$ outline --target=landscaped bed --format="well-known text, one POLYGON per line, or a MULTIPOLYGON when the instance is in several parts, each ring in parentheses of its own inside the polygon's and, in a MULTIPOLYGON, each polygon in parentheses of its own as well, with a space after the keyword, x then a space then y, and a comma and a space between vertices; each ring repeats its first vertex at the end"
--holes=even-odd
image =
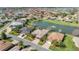
POLYGON ((18 36, 19 34, 19 33, 15 31, 11 31, 9 34, 15 35, 18 36))
POLYGON ((75 51, 79 49, 77 48, 72 40, 73 36, 69 35, 66 35, 64 39, 63 44, 66 46, 64 47, 55 47, 57 46, 53 47, 53 42, 49 48, 50 50, 59 51, 75 51))
POLYGON ((33 41, 35 37, 34 35, 28 33, 28 35, 27 33, 25 39, 31 41, 33 41))
POLYGON ((42 37, 44 38, 41 38, 38 44, 41 45, 42 45, 46 42, 47 38, 46 36, 46 35, 42 37))

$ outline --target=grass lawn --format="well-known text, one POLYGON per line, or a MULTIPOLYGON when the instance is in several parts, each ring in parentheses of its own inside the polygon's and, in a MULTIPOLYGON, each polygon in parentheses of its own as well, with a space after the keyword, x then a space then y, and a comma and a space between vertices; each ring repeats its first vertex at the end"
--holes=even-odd
POLYGON ((42 41, 40 40, 38 44, 41 45, 42 45, 47 41, 42 41))
POLYGON ((26 39, 30 41, 33 41, 35 37, 36 36, 34 36, 31 34, 27 34, 25 38, 26 39))
POLYGON ((65 39, 64 37, 64 42, 62 43, 64 43, 66 47, 63 48, 59 47, 54 47, 54 49, 52 45, 53 45, 52 43, 51 46, 48 48, 55 51, 75 51, 79 49, 75 46, 75 45, 72 40, 73 37, 70 35, 66 35, 65 39))
POLYGON ((8 34, 10 34, 18 36, 20 34, 14 31, 12 31, 8 34))
POLYGON ((46 42, 47 38, 46 36, 43 36, 43 39, 42 37, 38 43, 40 45, 42 45, 46 42))
POLYGON ((14 41, 10 39, 6 39, 4 40, 3 38, 3 41, 7 42, 11 42, 14 41))
POLYGON ((68 26, 79 27, 79 22, 78 24, 73 22, 72 23, 63 21, 53 20, 43 20, 51 23, 58 24, 68 26))
POLYGON ((0 25, 0 29, 1 28, 5 25, 0 25))

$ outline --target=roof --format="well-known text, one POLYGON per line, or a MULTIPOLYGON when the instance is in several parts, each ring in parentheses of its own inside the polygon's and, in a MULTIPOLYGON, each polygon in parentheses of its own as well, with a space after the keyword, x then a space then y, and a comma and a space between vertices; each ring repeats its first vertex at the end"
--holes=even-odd
POLYGON ((19 51, 20 49, 21 48, 17 45, 15 46, 8 51, 19 51))
POLYGON ((12 22, 11 25, 23 25, 23 23, 19 22, 12 22))
POLYGON ((52 32, 52 33, 48 35, 48 40, 51 41, 58 40, 56 41, 63 40, 64 36, 64 34, 57 32, 52 32))
POLYGON ((40 39, 41 38, 48 33, 49 30, 47 29, 41 29, 43 30, 38 29, 33 32, 32 33, 33 35, 37 35, 35 36, 40 39))
POLYGON ((17 19, 16 22, 26 23, 24 22, 26 22, 26 18, 20 18, 22 19, 17 19))
POLYGON ((30 33, 32 29, 25 27, 24 27, 20 29, 21 33, 30 33))
POLYGON ((0 51, 4 51, 9 49, 9 48, 13 47, 13 44, 10 42, 8 42, 0 41, 0 51))
POLYGON ((6 19, 0 19, 0 22, 3 23, 7 21, 6 19))

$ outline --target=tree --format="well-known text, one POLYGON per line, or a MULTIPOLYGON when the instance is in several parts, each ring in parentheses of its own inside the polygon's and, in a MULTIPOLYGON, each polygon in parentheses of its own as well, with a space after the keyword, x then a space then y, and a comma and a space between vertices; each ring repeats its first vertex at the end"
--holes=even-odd
POLYGON ((7 35, 3 32, 2 31, 1 38, 2 39, 7 39, 7 35))
POLYGON ((20 41, 19 44, 18 44, 21 49, 25 48, 25 47, 22 41, 20 41))
POLYGON ((64 43, 62 42, 60 42, 60 47, 62 47, 62 48, 66 47, 64 43))

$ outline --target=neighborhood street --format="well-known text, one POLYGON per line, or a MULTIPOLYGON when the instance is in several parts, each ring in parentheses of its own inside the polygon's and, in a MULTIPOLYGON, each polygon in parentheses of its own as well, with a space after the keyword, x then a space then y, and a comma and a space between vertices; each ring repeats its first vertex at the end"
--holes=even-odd
POLYGON ((11 35, 7 34, 8 37, 12 37, 12 41, 13 40, 23 41, 24 43, 24 45, 30 45, 40 51, 50 51, 47 49, 42 47, 31 42, 24 39, 22 39, 16 36, 9 34, 11 35))

